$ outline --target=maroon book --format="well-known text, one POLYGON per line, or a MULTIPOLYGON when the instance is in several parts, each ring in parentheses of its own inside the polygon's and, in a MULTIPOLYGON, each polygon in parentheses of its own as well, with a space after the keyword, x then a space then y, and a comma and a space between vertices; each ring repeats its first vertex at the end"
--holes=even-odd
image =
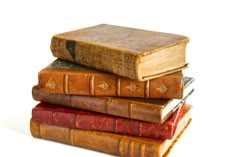
POLYGON ((98 113, 70 108, 43 103, 39 103, 37 106, 32 109, 32 118, 35 122, 42 123, 50 125, 55 125, 64 127, 84 129, 89 130, 93 130, 109 132, 130 135, 139 136, 153 138, 170 139, 174 136, 177 125, 179 120, 182 115, 182 112, 185 105, 184 105, 178 109, 162 124, 146 122, 114 116, 98 113))

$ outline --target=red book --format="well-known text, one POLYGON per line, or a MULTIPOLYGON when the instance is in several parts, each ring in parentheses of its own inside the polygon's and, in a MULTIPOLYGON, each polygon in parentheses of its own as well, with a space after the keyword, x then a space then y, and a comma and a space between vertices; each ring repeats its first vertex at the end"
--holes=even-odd
POLYGON ((184 105, 178 109, 162 124, 145 122, 131 119, 123 118, 115 116, 98 113, 69 108, 65 107, 51 105, 44 103, 40 103, 32 109, 32 117, 33 121, 50 125, 54 125, 71 128, 77 128, 81 129, 102 131, 115 133, 145 137, 166 139, 170 139, 174 136, 176 128, 183 111, 184 105))

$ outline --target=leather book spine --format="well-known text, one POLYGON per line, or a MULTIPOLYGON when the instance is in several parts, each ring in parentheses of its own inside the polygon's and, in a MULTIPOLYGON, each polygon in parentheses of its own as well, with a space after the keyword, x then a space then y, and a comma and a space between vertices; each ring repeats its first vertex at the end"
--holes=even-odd
POLYGON ((156 139, 137 137, 110 133, 97 131, 85 130, 70 128, 63 127, 38 123, 31 119, 30 123, 30 127, 31 135, 35 137, 55 141, 63 143, 77 146, 93 150, 104 152, 109 154, 116 155, 123 157, 162 157, 168 150, 175 141, 182 133, 191 121, 188 110, 181 119, 178 125, 176 134, 173 139, 170 140, 156 139))
POLYGON ((159 156, 157 150, 160 149, 156 146, 152 144, 133 141, 125 138, 123 139, 121 135, 102 132, 98 132, 94 131, 84 130, 69 128, 43 124, 37 123, 32 120, 30 122, 30 127, 32 136, 35 137, 49 140, 63 143, 77 146, 106 153, 113 155, 132 157, 145 157, 145 154, 149 154, 150 156, 157 157, 159 156))
POLYGON ((162 124, 151 123, 129 119, 121 118, 114 116, 107 115, 90 112, 85 111, 75 110, 68 108, 58 106, 54 106, 43 103, 41 103, 32 109, 32 118, 35 122, 48 124, 49 125, 55 125, 64 127, 84 129, 110 132, 138 136, 154 138, 169 139, 173 137, 174 133, 183 109, 183 107, 181 107, 171 115, 167 121, 161 125, 162 124))
POLYGON ((183 95, 184 85, 184 81, 182 71, 146 81, 137 81, 125 78, 110 74, 95 72, 77 71, 62 69, 45 69, 41 71, 40 70, 38 78, 39 82, 39 86, 42 91, 46 93, 63 94, 81 95, 100 96, 105 96, 128 97, 157 98, 176 99, 182 99, 183 95))
POLYGON ((75 95, 53 94, 49 94, 41 92, 39 88, 36 86, 34 86, 32 92, 33 97, 35 101, 40 101, 52 104, 75 108, 92 111, 102 113, 133 119, 156 123, 162 123, 162 111, 160 106, 158 105, 152 105, 148 103, 142 102, 135 102, 123 99, 119 99, 111 97, 94 97, 75 95))
POLYGON ((141 56, 137 55, 136 55, 129 50, 123 50, 100 45, 93 43, 89 43, 82 41, 77 41, 69 40, 65 38, 59 37, 55 35, 55 36, 52 37, 50 46, 53 56, 63 59, 75 62, 90 67, 115 74, 121 76, 126 77, 137 80, 142 80, 142 78, 140 72, 139 64, 141 56))

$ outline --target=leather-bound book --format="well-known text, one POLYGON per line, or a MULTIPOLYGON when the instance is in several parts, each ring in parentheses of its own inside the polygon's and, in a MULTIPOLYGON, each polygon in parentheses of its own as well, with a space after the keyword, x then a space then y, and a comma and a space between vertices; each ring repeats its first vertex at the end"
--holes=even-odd
POLYGON ((127 118, 156 123, 162 123, 167 120, 172 113, 176 110, 193 91, 193 85, 194 79, 189 77, 185 77, 184 82, 184 99, 165 99, 135 98, 131 98, 105 97, 85 96, 77 95, 55 94, 50 94, 42 92, 38 86, 33 86, 32 93, 34 100, 48 103, 58 105, 86 110, 98 112, 127 118))
POLYGON ((102 131, 123 134, 137 136, 155 138, 167 139, 171 139, 175 133, 178 122, 182 114, 183 109, 184 105, 180 107, 162 124, 144 122, 135 120, 108 115, 104 114, 86 111, 78 110, 70 108, 52 105, 44 103, 40 103, 32 109, 32 119, 34 122, 41 123, 49 125, 54 125, 71 128, 76 128, 81 129, 102 131))
POLYGON ((190 106, 186 104, 184 111, 183 116, 181 117, 177 127, 175 136, 171 140, 165 139, 158 139, 146 138, 134 136, 125 135, 96 131, 77 129, 46 124, 35 122, 32 118, 30 124, 30 128, 32 136, 35 137, 49 140, 63 143, 77 146, 106 153, 123 157, 162 157, 168 151, 171 146, 175 141, 182 133, 188 125, 191 119, 190 116, 190 106))
POLYGON ((187 66, 186 61, 185 52, 186 46, 189 41, 188 37, 180 35, 158 32, 124 27, 104 24, 94 26, 59 34, 53 36, 51 42, 51 51, 55 57, 75 62, 90 67, 132 79, 139 80, 147 80, 169 74, 181 70, 187 66))
POLYGON ((133 80, 108 73, 103 72, 96 70, 71 62, 59 59, 57 59, 52 63, 48 66, 40 71, 38 75, 38 79, 39 81, 38 85, 44 93, 63 94, 87 95, 96 96, 106 96, 129 97, 135 97, 156 98, 160 98, 179 99, 183 98, 183 76, 182 72, 178 72, 161 77, 146 81, 141 81, 133 80))

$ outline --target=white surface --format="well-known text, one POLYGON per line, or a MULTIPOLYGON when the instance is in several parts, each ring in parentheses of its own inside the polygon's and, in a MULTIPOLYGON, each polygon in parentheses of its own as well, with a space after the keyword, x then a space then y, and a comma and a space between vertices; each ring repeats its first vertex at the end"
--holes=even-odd
POLYGON ((235 99, 236 79, 235 74, 236 60, 235 56, 236 48, 235 39, 236 35, 235 14, 236 16, 235 6, 232 1, 191 1, 186 0, 170 1, 134 1, 120 0, 115 2, 107 0, 91 1, 93 0, 79 1, 54 1, 36 2, 23 0, 19 1, 0 1, 0 50, 1 62, 0 60, 1 75, 0 80, 1 84, 0 97, 1 108, 0 113, 0 143, 1 147, 0 156, 27 156, 31 155, 38 156, 79 156, 87 157, 92 156, 110 156, 105 154, 43 140, 40 140, 32 138, 29 131, 29 121, 31 114, 31 108, 37 104, 31 97, 31 89, 34 84, 37 84, 37 72, 54 60, 49 49, 51 37, 54 34, 89 26, 101 23, 105 23, 145 29, 186 35, 190 37, 190 42, 187 49, 187 59, 190 64, 190 68, 185 71, 186 75, 195 77, 196 81, 196 91, 188 101, 194 105, 193 119, 193 123, 184 136, 176 146, 170 156, 176 157, 203 156, 235 156, 234 146, 230 143, 235 141, 235 129, 233 128, 235 123, 235 99))

